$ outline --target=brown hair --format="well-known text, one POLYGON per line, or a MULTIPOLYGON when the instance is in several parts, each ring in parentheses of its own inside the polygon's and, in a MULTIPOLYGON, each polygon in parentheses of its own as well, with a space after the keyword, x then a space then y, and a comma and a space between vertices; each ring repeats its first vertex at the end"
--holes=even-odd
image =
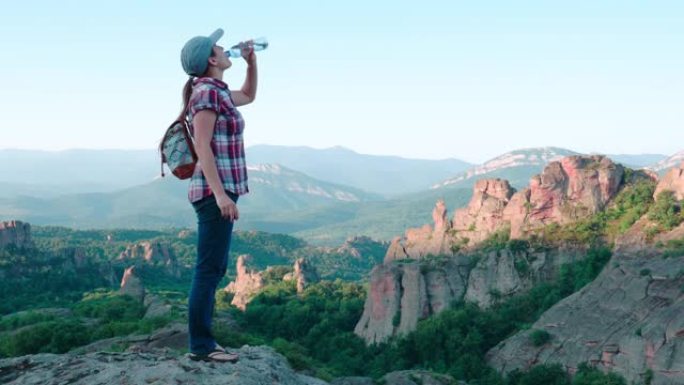
MULTIPOLYGON (((190 76, 186 82, 183 88, 182 95, 182 102, 183 100, 182 108, 177 120, 182 121, 185 119, 184 112, 186 112, 190 98, 192 94, 194 77, 190 76)), ((215 57, 215 53, 213 47, 210 54, 210 57, 215 57)), ((199 77, 205 76, 209 70, 208 66, 204 73, 199 77)))

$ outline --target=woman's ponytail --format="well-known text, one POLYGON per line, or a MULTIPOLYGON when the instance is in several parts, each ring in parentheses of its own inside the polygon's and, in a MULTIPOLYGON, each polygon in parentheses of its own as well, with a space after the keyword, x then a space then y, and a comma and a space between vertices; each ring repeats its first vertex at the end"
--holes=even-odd
POLYGON ((182 94, 183 106, 178 118, 178 120, 183 121, 187 118, 184 115, 188 106, 189 101, 192 93, 193 80, 193 76, 190 76, 184 85, 182 94))

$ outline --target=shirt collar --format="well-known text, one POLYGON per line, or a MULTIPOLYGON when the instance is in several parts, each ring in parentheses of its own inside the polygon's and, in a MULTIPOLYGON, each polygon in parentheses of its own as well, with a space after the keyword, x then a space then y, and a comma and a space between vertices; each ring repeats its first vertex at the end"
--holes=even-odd
POLYGON ((206 84, 210 84, 220 88, 223 89, 227 89, 228 85, 224 82, 221 80, 210 77, 199 77, 201 78, 196 78, 193 83, 195 85, 202 83, 206 84))

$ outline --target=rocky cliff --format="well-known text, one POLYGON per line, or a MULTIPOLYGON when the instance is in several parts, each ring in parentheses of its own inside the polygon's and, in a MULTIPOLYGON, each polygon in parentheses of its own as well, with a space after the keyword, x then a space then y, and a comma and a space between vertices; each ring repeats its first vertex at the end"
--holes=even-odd
POLYGON ((259 271, 249 266, 251 261, 251 256, 247 255, 240 255, 237 260, 236 268, 237 274, 236 279, 228 284, 224 291, 233 294, 232 304, 242 310, 245 310, 247 305, 261 290, 267 284, 269 279, 275 279, 287 281, 291 280, 295 281, 298 293, 301 293, 306 287, 312 283, 318 282, 319 276, 312 264, 303 258, 299 258, 295 262, 291 272, 279 274, 277 273, 283 269, 276 271, 276 267, 269 267, 263 271, 259 271))
POLYGON ((520 333, 500 343, 487 354, 488 363, 504 373, 517 368, 527 369, 534 364, 560 362, 572 374, 581 362, 588 362, 607 371, 615 371, 631 381, 642 383, 648 370, 654 371, 654 384, 684 384, 684 296, 682 292, 684 283, 684 257, 664 260, 660 258, 627 260, 618 257, 613 259, 596 280, 576 293, 564 299, 542 315, 529 330, 520 333), (551 336, 550 341, 540 346, 535 346, 529 336, 537 330, 546 331, 551 336))
POLYGON ((432 214, 434 227, 427 224, 420 228, 408 229, 404 237, 397 237, 392 240, 385 257, 385 262, 406 258, 419 259, 429 255, 452 255, 453 236, 451 231, 452 227, 451 221, 447 217, 447 210, 443 200, 437 202, 432 214))
POLYGON ((375 267, 371 272, 370 287, 362 316, 353 331, 370 343, 382 342, 391 336, 406 333, 415 329, 418 321, 444 310, 454 301, 462 298, 466 289, 470 259, 466 257, 458 257, 446 260, 425 260, 421 263, 409 260, 404 262, 391 261, 375 267))
POLYGON ((296 283, 297 292, 299 293, 303 292, 306 287, 312 283, 318 282, 320 279, 315 268, 304 258, 298 258, 294 264, 292 273, 287 273, 283 278, 283 280, 294 280, 296 283))
POLYGON ((552 223, 564 224, 569 223, 601 211, 606 205, 617 193, 621 185, 624 169, 621 165, 614 163, 605 156, 575 156, 563 158, 559 161, 550 163, 539 176, 533 177, 528 188, 522 190, 511 198, 511 205, 507 206, 504 213, 504 221, 510 223, 511 229, 511 238, 521 238, 531 231, 552 223))
POLYGON ((246 255, 240 255, 237 259, 236 268, 236 279, 228 284, 224 291, 234 294, 231 304, 242 310, 245 310, 248 303, 264 286, 264 280, 262 276, 262 273, 248 266, 252 256, 246 255))
POLYGON ((126 263, 135 262, 138 266, 147 265, 160 267, 168 274, 177 278, 181 278, 181 270, 176 257, 169 245, 159 242, 142 241, 138 243, 129 245, 124 251, 119 254, 116 261, 123 261, 126 263))
POLYGON ((172 310, 172 306, 167 303, 163 298, 146 290, 141 279, 137 276, 135 266, 131 266, 125 270, 120 285, 119 293, 123 295, 128 295, 143 303, 145 310, 144 318, 149 318, 165 316, 167 314, 172 310))
MULTIPOLYGON (((570 373, 575 371, 580 363, 587 362, 604 370, 617 372, 631 382, 642 383, 651 376, 653 385, 684 384, 684 255, 676 254, 664 259, 660 245, 675 240, 684 241, 684 223, 668 232, 659 233, 649 239, 647 230, 654 225, 646 214, 624 234, 617 239, 613 257, 601 274, 590 284, 552 307, 527 331, 521 332, 499 344, 487 353, 488 362, 503 373, 517 368, 525 369, 535 364, 548 363, 562 363, 570 373), (541 346, 534 346, 529 336, 538 329, 550 334, 550 340, 541 346)), ((684 192, 684 186, 679 182, 684 166, 669 172, 656 188, 656 193, 667 189, 680 198, 684 192)))
POLYGON ((449 221, 443 201, 438 201, 433 212, 433 226, 427 224, 420 228, 408 229, 403 237, 393 239, 385 260, 408 258, 420 258, 427 255, 449 255, 464 248, 473 248, 496 232, 503 231, 510 233, 510 238, 521 238, 551 223, 565 224, 601 211, 617 193, 623 180, 624 168, 602 155, 589 156, 571 156, 549 163, 541 174, 533 177, 528 187, 516 192, 507 181, 499 179, 487 179, 478 181, 474 186, 472 198, 466 207, 456 210, 453 220, 449 221))
POLYGON ((673 192, 676 200, 680 200, 684 199, 684 160, 679 167, 675 167, 671 169, 664 175, 662 179, 658 184, 654 193, 654 198, 656 198, 661 192, 665 191, 669 191, 673 192))
POLYGON ((33 243, 31 237, 30 224, 19 221, 14 220, 10 221, 0 221, 0 248, 12 245, 18 248, 28 248, 33 247, 33 243))
MULTIPOLYGON (((617 195, 623 181, 624 168, 603 156, 570 156, 549 163, 541 174, 532 178, 528 187, 516 192, 507 181, 499 179, 480 180, 475 184, 472 197, 467 207, 456 210, 453 220, 449 220, 444 201, 438 201, 433 211, 433 224, 407 230, 404 236, 395 238, 388 249, 383 265, 375 268, 371 274, 369 291, 363 314, 354 331, 369 343, 383 341, 391 336, 412 331, 417 321, 438 312, 439 307, 429 306, 432 300, 426 286, 443 287, 442 291, 450 293, 449 301, 462 300, 476 303, 482 307, 489 307, 495 300, 524 293, 536 285, 556 278, 561 265, 584 258, 586 250, 582 247, 547 250, 533 250, 527 247, 513 251, 507 249, 495 251, 478 250, 480 245, 495 234, 500 234, 504 238, 523 239, 549 224, 567 224, 604 210, 607 204, 617 195), (435 283, 438 276, 421 274, 431 263, 434 256, 444 257, 459 268, 446 268, 435 283), (416 259, 420 262, 414 265, 406 263, 406 259, 416 259), (443 282, 458 282, 452 286, 445 286, 443 282), (471 258, 461 257, 466 252, 471 258)), ((672 183, 677 183, 673 172, 672 183)))

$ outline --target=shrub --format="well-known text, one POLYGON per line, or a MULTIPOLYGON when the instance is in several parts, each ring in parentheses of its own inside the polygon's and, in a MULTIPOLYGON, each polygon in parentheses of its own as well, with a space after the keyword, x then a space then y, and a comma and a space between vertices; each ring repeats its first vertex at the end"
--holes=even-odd
POLYGON ((530 340, 535 347, 538 347, 543 345, 550 341, 551 337, 551 336, 547 331, 543 330, 535 329, 537 330, 533 330, 530 334, 530 340))
POLYGON ((604 373, 597 369, 589 367, 586 363, 581 363, 578 368, 578 371, 572 381, 572 385, 626 385, 626 381, 621 377, 614 373, 604 373))
POLYGON ((514 371, 509 375, 508 384, 513 385, 570 385, 571 383, 568 375, 560 364, 544 365, 539 365, 535 366, 525 373, 521 373, 520 371, 514 371))
POLYGON ((658 194, 655 204, 651 208, 648 213, 648 217, 662 226, 664 230, 668 231, 679 225, 682 221, 684 219, 681 214, 681 209, 680 205, 676 200, 672 191, 663 191, 658 194))

